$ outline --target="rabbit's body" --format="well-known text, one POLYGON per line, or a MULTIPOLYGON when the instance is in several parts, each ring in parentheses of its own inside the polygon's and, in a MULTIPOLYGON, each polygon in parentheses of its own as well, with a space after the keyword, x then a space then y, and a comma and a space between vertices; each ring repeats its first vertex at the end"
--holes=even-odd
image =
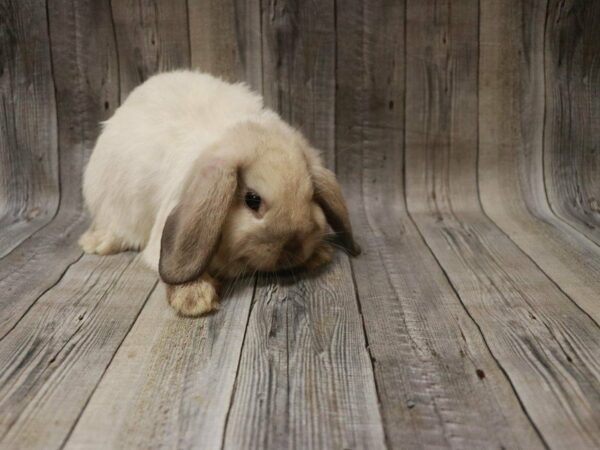
POLYGON ((359 250, 353 239, 347 210, 334 174, 323 167, 317 151, 297 132, 272 111, 263 108, 262 99, 242 84, 230 84, 203 73, 178 71, 155 76, 133 91, 123 104, 105 124, 84 174, 83 193, 92 217, 90 229, 80 238, 81 247, 88 253, 107 254, 133 249, 142 249, 144 259, 169 286, 169 301, 178 312, 185 315, 197 315, 215 309, 217 302, 215 278, 231 277, 254 271, 270 271, 293 268, 315 268, 330 260, 332 248, 324 239, 328 221, 349 253, 357 254, 359 250))
POLYGON ((177 202, 184 184, 182 182, 195 161, 209 145, 219 139, 224 131, 236 123, 261 116, 263 100, 241 84, 229 84, 206 74, 184 71, 156 75, 132 91, 126 101, 105 124, 85 172, 83 190, 87 206, 93 217, 93 226, 81 240, 85 251, 106 254, 129 249, 144 249, 143 257, 147 264, 154 269, 158 268, 161 233, 168 214, 177 202))

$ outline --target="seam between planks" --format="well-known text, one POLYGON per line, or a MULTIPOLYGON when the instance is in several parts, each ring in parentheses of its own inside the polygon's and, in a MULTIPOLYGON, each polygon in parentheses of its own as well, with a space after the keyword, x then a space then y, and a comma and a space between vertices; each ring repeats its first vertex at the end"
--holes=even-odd
MULTIPOLYGON (((189 0, 185 0, 186 20, 187 35, 188 47, 188 68, 190 69, 194 69, 192 63, 192 52, 191 29, 190 19, 189 6, 189 0)), ((112 16, 112 6, 111 8, 111 18, 112 16)))
POLYGON ((112 28, 112 32, 115 45, 115 56, 117 67, 117 90, 118 102, 120 106, 123 101, 122 95, 121 78, 121 69, 119 48, 117 35, 116 28, 116 24, 114 19, 114 15, 113 0, 109 0, 109 5, 110 17, 112 28))
MULTIPOLYGON (((355 275, 353 263, 349 260, 350 271, 358 312, 360 317, 363 334, 371 368, 372 378, 376 393, 377 399, 377 404, 380 418, 380 422, 383 433, 385 449, 391 448, 388 434, 383 417, 382 405, 380 388, 377 382, 377 378, 375 375, 375 358, 374 358, 371 350, 363 313, 355 275)), ((386 273, 388 269, 384 266, 386 273)), ((363 205, 363 211, 364 209, 364 203, 363 205)))
MULTIPOLYGON (((372 381, 375 388, 375 392, 377 399, 377 404, 379 415, 379 422, 381 426, 385 447, 390 448, 388 433, 384 422, 380 390, 375 373, 375 368, 373 355, 369 344, 369 340, 361 304, 352 261, 349 261, 350 271, 357 306, 367 353, 369 358, 372 381)), ((361 14, 361 32, 362 54, 366 55, 365 47, 366 43, 366 33, 365 29, 366 25, 366 6, 363 2, 361 14)), ((362 114, 360 116, 360 137, 361 141, 360 150, 361 161, 364 161, 364 151, 365 135, 364 118, 362 114)), ((360 176, 360 189, 361 207, 367 218, 367 212, 365 206, 364 181, 364 177, 360 176)), ((363 71, 361 91, 361 104, 364 100, 367 71, 363 71)), ((337 155, 337 139, 334 143, 334 154, 337 155)), ((369 220, 367 220, 367 224, 372 231, 369 220)), ((336 28, 336 48, 338 41, 336 28)), ((337 71, 336 69, 335 78, 337 84, 337 71)), ((404 42, 404 47, 406 50, 406 42, 404 42)), ((406 23, 403 29, 406 30, 406 23)), ((333 127, 337 130, 337 125, 333 127)), ((338 98, 336 93, 335 98, 338 98)), ((406 22, 406 15, 404 19, 406 22)))
MULTIPOLYGON (((74 421, 64 439, 58 449, 63 449, 69 440, 74 430, 86 409, 90 401, 107 372, 120 348, 137 321, 142 311, 145 307, 150 297, 154 292, 159 284, 159 280, 156 280, 152 288, 147 295, 139 309, 135 317, 132 321, 127 331, 124 335, 121 341, 115 349, 101 375, 93 388, 90 392, 77 417, 74 421)), ((130 264, 134 261, 133 259, 130 264)))
POLYGON ((421 239, 427 247, 440 268, 449 284, 462 306, 466 313, 478 330, 484 344, 490 355, 504 375, 525 415, 529 421, 545 448, 549 449, 550 447, 534 421, 529 414, 512 381, 509 375, 492 351, 484 334, 480 326, 471 314, 460 296, 455 286, 452 282, 447 272, 424 237, 412 216, 409 214, 410 220, 413 222, 421 239))
MULTIPOLYGON (((380 386, 378 385, 374 362, 375 360, 371 350, 356 279, 354 265, 350 257, 345 256, 348 260, 350 273, 355 300, 360 320, 365 347, 369 360, 370 373, 377 401, 377 410, 379 414, 379 422, 383 437, 383 444, 386 449, 390 448, 388 432, 385 425, 381 397, 380 386)), ((338 110, 337 106, 338 90, 338 70, 339 66, 338 49, 338 28, 337 24, 338 16, 338 7, 337 0, 333 0, 334 16, 334 34, 335 38, 334 49, 334 129, 333 149, 333 170, 337 175, 338 163, 337 115, 338 110)), ((363 178, 361 175, 360 180, 360 188, 361 208, 366 215, 364 197, 364 187, 363 178)), ((363 49, 364 51, 365 39, 364 21, 365 15, 365 6, 363 3, 361 14, 363 19, 361 28, 363 49)), ((364 143, 365 139, 363 126, 360 127, 361 140, 360 153, 362 161, 364 158, 364 143)), ((365 78, 363 73, 361 92, 361 98, 364 94, 365 78)), ((360 120, 362 125, 363 119, 361 114, 360 120)), ((367 223, 370 229, 370 226, 368 219, 367 223)), ((406 27, 403 28, 405 33, 406 27)))
POLYGON ((409 218, 415 227, 422 241, 429 251, 435 260, 452 290, 458 299, 462 307, 467 315, 476 327, 487 351, 505 377, 519 404, 524 414, 531 424, 534 430, 540 439, 545 448, 550 449, 550 447, 534 421, 529 414, 512 381, 509 375, 492 351, 484 334, 480 326, 471 314, 464 303, 455 286, 452 282, 447 272, 432 249, 427 242, 412 215, 408 213, 409 218))
MULTIPOLYGON (((334 44, 333 81, 334 85, 333 106, 333 164, 332 171, 337 175, 338 164, 337 145, 337 136, 338 138, 337 129, 337 98, 338 86, 337 82, 338 66, 338 26, 337 22, 338 20, 337 13, 338 15, 337 0, 333 0, 333 24, 334 44)), ((351 277, 354 277, 353 273, 351 277)))
POLYGON ((112 0, 109 0, 108 3, 109 8, 113 39, 115 44, 115 54, 117 78, 117 95, 119 106, 122 102, 121 93, 121 77, 120 62, 119 47, 117 38, 116 27, 114 16, 113 5, 112 0))
POLYGON ((61 164, 62 160, 61 156, 60 139, 59 113, 58 106, 58 94, 56 85, 56 81, 54 63, 52 39, 52 35, 50 27, 50 21, 49 0, 45 0, 45 7, 47 27, 48 43, 50 59, 50 66, 55 99, 56 131, 57 164, 58 199, 57 207, 50 224, 56 217, 61 209, 63 193, 63 189, 61 177, 61 164))
POLYGON ((72 266, 81 260, 84 255, 83 251, 79 257, 67 265, 57 280, 53 284, 48 287, 41 293, 36 298, 27 308, 19 318, 13 325, 4 335, 0 336, 0 342, 7 336, 17 327, 20 322, 28 313, 32 307, 36 304, 38 300, 42 297, 48 292, 58 285, 72 266))
MULTIPOLYGON (((593 317, 584 309, 565 291, 562 288, 549 274, 545 272, 543 268, 527 253, 515 242, 509 234, 508 234, 490 218, 484 210, 482 210, 484 217, 503 235, 512 243, 513 243, 520 253, 521 253, 534 264, 534 265, 544 276, 546 278, 570 301, 587 317, 600 329, 600 323, 593 317)), ((463 222, 459 220, 460 224, 463 222)), ((537 221, 539 219, 533 219, 537 221)))
MULTIPOLYGON (((101 302, 106 296, 108 291, 110 291, 119 281, 122 277, 125 270, 133 263, 133 259, 126 264, 123 270, 119 274, 117 278, 111 281, 107 289, 102 294, 100 300, 101 302)), ((75 336, 81 329, 83 325, 79 325, 70 335, 66 342, 55 352, 50 362, 53 362, 57 356, 61 352, 65 349, 69 341, 75 337, 75 336)), ((4 439, 14 425, 16 423, 20 420, 25 411, 21 410, 17 415, 13 422, 5 431, 5 432, 1 437, 0 435, 0 440, 4 440, 4 439)), ((48 365, 45 366, 44 371, 48 369, 48 365)), ((96 305, 92 310, 96 308, 97 304, 96 305)), ((112 356, 111 359, 112 362, 112 356)))
POLYGON ((252 294, 251 303, 248 313, 244 329, 244 333, 240 347, 234 382, 233 385, 228 407, 225 417, 221 441, 221 450, 225 449, 225 444, 229 422, 230 413, 232 408, 238 384, 239 372, 242 357, 246 342, 246 338, 251 316, 256 302, 256 295, 258 280, 258 276, 254 275, 254 285, 252 294))

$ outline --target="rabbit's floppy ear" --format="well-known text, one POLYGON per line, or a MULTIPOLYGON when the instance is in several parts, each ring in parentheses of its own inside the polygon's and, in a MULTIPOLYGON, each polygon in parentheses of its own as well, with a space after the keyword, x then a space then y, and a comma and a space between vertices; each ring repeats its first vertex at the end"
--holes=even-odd
POLYGON ((179 203, 168 216, 162 233, 159 266, 159 273, 162 280, 169 284, 180 284, 197 279, 207 268, 211 258, 217 249, 221 234, 221 229, 235 195, 237 187, 237 169, 225 167, 221 164, 208 164, 198 171, 193 170, 179 203))
POLYGON ((361 252, 360 247, 354 240, 348 212, 340 187, 333 172, 318 164, 311 165, 311 171, 315 192, 315 200, 322 210, 329 224, 338 237, 341 243, 348 253, 353 256, 358 256, 361 252))

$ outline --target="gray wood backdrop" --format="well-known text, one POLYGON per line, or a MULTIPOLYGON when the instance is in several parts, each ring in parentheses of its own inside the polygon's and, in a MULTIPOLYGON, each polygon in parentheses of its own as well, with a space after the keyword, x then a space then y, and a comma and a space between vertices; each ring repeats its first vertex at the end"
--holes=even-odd
MULTIPOLYGON (((471 197, 479 190, 484 208, 517 207, 517 200, 531 210, 546 209, 596 242, 600 242, 600 163, 599 2, 583 0, 555 1, 482 0, 438 1, 378 1, 173 0, 131 1, 3 0, 0 6, 0 76, 2 100, 0 189, 0 254, 5 254, 60 213, 78 213, 80 172, 98 133, 98 123, 111 115, 131 89, 156 72, 179 68, 198 68, 234 81, 245 81, 264 95, 266 103, 303 130, 350 185, 361 179, 361 171, 382 174, 401 204, 404 185, 415 209, 430 207, 434 190, 441 190, 438 207, 455 192, 460 198, 454 208, 480 207, 471 197)), ((376 189, 377 182, 364 182, 376 189)))
POLYGON ((0 444, 30 447, 80 447, 98 437, 120 447, 185 446, 203 438, 207 448, 358 447, 411 447, 600 448, 600 330, 600 1, 589 0, 0 0, 0 293, 0 444), (206 320, 201 328, 162 315, 154 280, 130 254, 99 260, 83 256, 74 242, 87 223, 80 190, 82 171, 99 131, 99 122, 109 117, 134 87, 156 72, 188 66, 248 84, 264 95, 266 103, 299 128, 318 146, 342 182, 365 255, 353 261, 341 256, 326 277, 288 288, 242 286, 225 311, 206 320), (179 366, 185 359, 203 378, 207 365, 219 386, 203 386, 179 366), (302 344, 324 333, 329 341, 309 354, 302 344), (186 399, 191 390, 212 407, 210 414, 186 399), (183 378, 179 389, 166 390, 171 372, 183 378), (114 380, 128 380, 140 388, 132 393, 114 380), (257 391, 266 395, 265 408, 256 403, 257 391), (326 345, 339 353, 324 361, 326 345), (329 301, 310 297, 317 287, 329 301), (148 418, 161 416, 161 430, 148 418), (189 342, 197 346, 192 354, 184 350, 189 342))

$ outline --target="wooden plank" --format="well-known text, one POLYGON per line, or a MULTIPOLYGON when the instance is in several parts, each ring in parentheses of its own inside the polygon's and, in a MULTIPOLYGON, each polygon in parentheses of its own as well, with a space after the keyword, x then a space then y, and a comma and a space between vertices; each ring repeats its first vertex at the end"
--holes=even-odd
POLYGON ((156 283, 155 274, 144 267, 139 259, 130 254, 102 258, 87 256, 71 267, 57 286, 41 297, 13 330, 0 341, 0 445, 5 448, 51 449, 59 448, 68 435, 83 408, 156 283))
POLYGON ((262 92, 267 106, 279 112, 282 118, 301 129, 310 142, 321 150, 327 166, 333 168, 335 164, 333 154, 334 142, 333 125, 335 109, 335 9, 333 0, 308 3, 306 2, 262 0, 262 43, 263 79, 262 92))
POLYGON ((23 317, 40 296, 58 283, 70 265, 79 259, 82 253, 76 242, 79 235, 85 228, 85 220, 81 215, 78 220, 74 215, 65 215, 59 220, 55 220, 41 232, 36 234, 14 250, 0 261, 0 308, 3 312, 0 316, 0 339, 8 333, 23 317))
POLYGON ((439 223, 433 215, 415 215, 417 224, 468 310, 482 331, 484 337, 493 354, 511 381, 526 411, 547 443, 555 447, 596 448, 600 442, 597 425, 600 418, 597 405, 600 400, 599 366, 600 356, 600 331, 597 324, 557 288, 512 242, 485 219, 478 221, 458 213, 456 221, 443 215, 443 223, 439 223))
POLYGON ((262 90, 262 62, 261 53, 255 51, 261 47, 261 9, 260 0, 207 0, 203 1, 188 1, 190 36, 191 66, 196 69, 222 77, 231 82, 244 81, 257 91, 262 90))
POLYGON ((115 25, 117 46, 120 69, 121 102, 125 99, 131 90, 140 84, 152 75, 158 72, 180 68, 188 68, 190 64, 190 49, 188 20, 186 0, 124 0, 116 2, 111 2, 113 18, 115 25))
MULTIPOLYGON (((233 293, 225 292, 223 306, 217 314, 197 320, 177 318, 166 303, 162 287, 155 292, 119 351, 88 405, 67 444, 67 448, 94 447, 104 449, 107 445, 116 448, 180 447, 220 448, 223 436, 253 292, 252 286, 246 283, 233 293)), ((151 49, 147 49, 145 59, 149 73, 153 70, 151 49)), ((201 52, 196 54, 198 64, 204 65, 203 59, 212 57, 201 52)), ((238 68, 219 66, 223 73, 235 74, 238 68)), ((196 14, 191 16, 190 29, 196 28, 199 18, 196 14)), ((141 34, 154 33, 151 28, 141 34)), ((220 12, 209 9, 213 15, 220 12)), ((260 53, 260 47, 251 51, 260 53)))
POLYGON ((229 416, 224 448, 374 448, 384 448, 384 438, 370 363, 364 340, 360 315, 357 307, 348 260, 345 255, 338 254, 334 263, 316 278, 291 280, 293 284, 262 282, 257 289, 240 363, 236 390, 229 416))
POLYGON ((0 257, 6 255, 29 236, 49 222, 56 213, 59 201, 58 160, 55 99, 51 59, 47 36, 48 30, 45 5, 33 1, 25 0, 17 2, 3 1, 0 5, 0 214, 0 257))
POLYGON ((337 51, 336 137, 338 157, 338 174, 344 184, 356 233, 364 252, 359 258, 351 260, 379 394, 381 409, 389 448, 542 448, 542 443, 520 405, 509 382, 491 355, 476 325, 467 313, 405 211, 403 189, 404 56, 405 4, 380 1, 338 9, 337 22, 337 41, 345 43, 337 51))
POLYGON ((91 448, 203 448, 210 449, 221 448, 224 430, 253 294, 253 280, 248 280, 229 292, 218 313, 199 319, 178 318, 166 302, 163 285, 157 288, 114 358, 66 445, 66 449, 91 448))
POLYGON ((545 101, 543 59, 544 32, 547 1, 525 2, 518 8, 499 0, 485 3, 481 9, 480 91, 479 112, 479 181, 482 204, 488 216, 519 245, 554 282, 600 324, 600 249, 561 220, 555 217, 547 202, 544 183, 543 154, 543 133, 545 101), (529 27, 521 27, 520 23, 529 23, 529 27))
POLYGON ((57 216, 50 224, 29 238, 0 261, 0 305, 2 312, 0 319, 0 337, 5 335, 20 319, 37 298, 58 282, 68 267, 76 261, 82 254, 75 241, 85 229, 87 219, 83 209, 81 190, 81 175, 99 128, 99 122, 113 112, 118 103, 118 74, 109 1, 99 2, 85 2, 62 0, 52 0, 49 6, 49 30, 51 37, 55 85, 58 94, 57 103, 61 182, 61 205, 57 216))
POLYGON ((406 184, 411 188, 407 199, 409 209, 414 212, 435 210, 448 211, 452 208, 459 210, 478 209, 476 174, 477 136, 477 80, 478 2, 474 0, 462 0, 452 3, 441 0, 421 4, 415 0, 409 0, 407 4, 407 72, 406 93, 407 97, 406 114, 406 184), (456 147, 460 147, 460 153, 452 150, 456 147))
POLYGON ((452 2, 452 9, 436 8, 415 1, 409 4, 407 51, 422 58, 407 65, 407 194, 409 210, 425 240, 444 270, 468 311, 477 324, 492 353, 508 376, 526 411, 547 444, 554 447, 597 448, 600 442, 599 412, 596 406, 600 398, 599 366, 600 358, 600 327, 557 288, 555 284, 481 212, 473 182, 475 177, 477 142, 476 136, 477 78, 473 73, 478 52, 469 30, 477 29, 473 10, 460 10, 467 2, 452 2), (437 35, 422 32, 422 21, 429 22, 439 26, 437 35), (443 43, 437 48, 431 46, 431 41, 443 43), (470 24, 463 22, 470 16, 470 24))
POLYGON ((476 324, 464 309, 435 260, 422 241, 413 223, 406 218, 388 214, 371 212, 367 209, 362 220, 355 220, 366 239, 363 243, 364 256, 353 263, 371 353, 373 361, 387 438, 391 448, 543 448, 542 441, 522 408, 510 382, 496 362, 476 324))
MULTIPOLYGON (((265 281, 258 288, 242 353, 236 389, 226 431, 225 448, 383 448, 384 437, 377 405, 377 396, 352 283, 351 271, 346 255, 337 255, 336 262, 315 278, 294 280, 294 285, 265 281)), ((265 2, 262 6, 263 48, 263 90, 267 104, 281 113, 283 117, 298 126, 316 146, 324 151, 328 164, 333 167, 334 125, 334 95, 335 28, 334 3, 330 1, 310 5, 296 2, 265 2)))
POLYGON ((83 169, 90 155, 100 130, 100 122, 108 119, 119 105, 119 70, 110 5, 110 0, 95 1, 91 0, 49 0, 48 4, 50 32, 57 98, 59 138, 59 144, 61 159, 61 209, 82 210, 82 199, 81 190, 83 169))
POLYGON ((2 312, 0 319, 0 337, 4 336, 22 317, 33 303, 45 292, 57 283, 69 266, 83 254, 75 242, 85 228, 87 219, 83 209, 81 190, 81 180, 83 169, 99 128, 99 122, 109 116, 118 104, 118 74, 109 1, 99 2, 85 2, 62 0, 51 0, 48 19, 52 46, 55 86, 58 93, 57 103, 61 182, 61 206, 55 220, 39 232, 33 235, 0 261, 0 305, 2 312))
POLYGON ((600 137, 600 63, 596 57, 600 49, 600 3, 575 0, 567 2, 554 0, 548 3, 545 54, 546 86, 545 159, 546 186, 550 203, 556 214, 591 240, 600 246, 600 151, 598 144, 600 137))

